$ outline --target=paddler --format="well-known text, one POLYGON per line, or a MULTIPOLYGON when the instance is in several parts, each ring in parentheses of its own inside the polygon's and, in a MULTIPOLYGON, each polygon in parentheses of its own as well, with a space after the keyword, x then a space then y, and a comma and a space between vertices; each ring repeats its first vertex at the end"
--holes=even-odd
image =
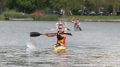
POLYGON ((77 29, 79 29, 81 32, 82 30, 80 26, 80 20, 79 19, 75 19, 75 17, 73 17, 71 21, 74 23, 74 27, 75 31, 77 29))
POLYGON ((65 48, 66 46, 66 34, 63 33, 65 33, 64 28, 63 26, 58 26, 58 29, 57 34, 45 34, 49 37, 53 37, 56 36, 57 37, 57 41, 55 45, 57 47, 63 45, 65 48))
POLYGON ((60 19, 59 20, 56 24, 56 29, 59 30, 59 26, 61 26, 63 29, 65 27, 65 23, 60 19))
POLYGON ((69 27, 68 29, 67 26, 67 22, 65 22, 60 19, 59 20, 56 24, 56 29, 59 30, 59 26, 61 26, 61 27, 65 29, 63 30, 67 30, 70 31, 69 27))

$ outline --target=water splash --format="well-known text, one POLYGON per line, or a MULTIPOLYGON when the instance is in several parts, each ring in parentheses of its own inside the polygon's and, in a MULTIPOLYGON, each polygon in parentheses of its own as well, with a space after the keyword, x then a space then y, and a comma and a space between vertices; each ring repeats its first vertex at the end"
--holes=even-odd
POLYGON ((30 41, 26 44, 27 48, 26 51, 36 51, 37 49, 36 43, 30 38, 30 41))

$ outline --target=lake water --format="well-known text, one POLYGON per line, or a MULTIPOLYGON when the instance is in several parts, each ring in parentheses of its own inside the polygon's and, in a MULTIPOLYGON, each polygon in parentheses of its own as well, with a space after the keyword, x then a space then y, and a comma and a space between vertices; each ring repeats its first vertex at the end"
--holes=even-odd
POLYGON ((81 28, 84 30, 80 31, 74 31, 72 23, 68 23, 68 27, 72 30, 66 32, 70 32, 74 35, 72 36, 67 36, 67 49, 65 53, 61 54, 57 54, 52 51, 52 47, 55 43, 56 41, 56 37, 48 37, 43 35, 36 37, 30 37, 30 32, 38 32, 43 33, 56 32, 55 27, 55 22, 45 21, 0 21, 0 67, 120 67, 120 29, 120 23, 100 22, 81 22, 81 28))

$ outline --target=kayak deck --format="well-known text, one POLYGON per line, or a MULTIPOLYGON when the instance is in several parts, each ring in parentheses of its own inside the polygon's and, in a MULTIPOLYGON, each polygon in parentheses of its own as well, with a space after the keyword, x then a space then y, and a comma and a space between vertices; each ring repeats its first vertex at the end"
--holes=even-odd
POLYGON ((57 47, 55 46, 53 47, 53 51, 56 53, 61 53, 65 52, 66 48, 66 46, 65 48, 62 44, 61 46, 57 46, 57 47))

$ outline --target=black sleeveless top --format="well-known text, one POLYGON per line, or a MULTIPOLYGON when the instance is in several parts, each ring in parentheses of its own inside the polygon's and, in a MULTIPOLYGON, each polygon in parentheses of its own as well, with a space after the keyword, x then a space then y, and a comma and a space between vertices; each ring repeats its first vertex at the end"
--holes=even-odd
POLYGON ((60 34, 58 30, 57 35, 57 40, 63 40, 61 39, 65 38, 60 35, 64 33, 64 31, 61 33, 60 34))

